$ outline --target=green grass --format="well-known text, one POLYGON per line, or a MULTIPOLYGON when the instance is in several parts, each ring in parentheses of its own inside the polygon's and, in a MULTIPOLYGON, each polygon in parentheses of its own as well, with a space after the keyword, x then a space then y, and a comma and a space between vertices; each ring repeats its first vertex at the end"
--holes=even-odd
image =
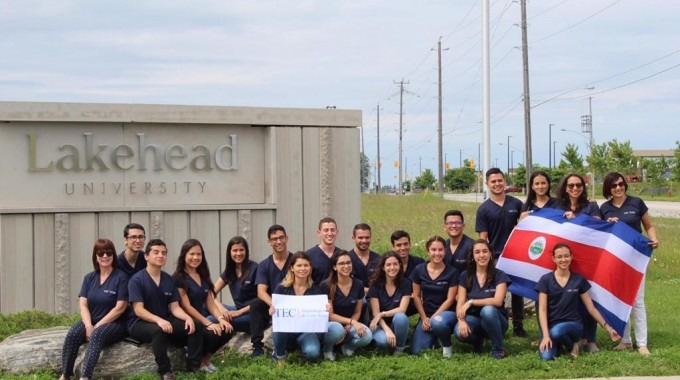
MULTIPOLYGON (((680 219, 653 218, 661 245, 655 252, 648 271, 646 298, 648 316, 650 357, 645 358, 635 352, 615 352, 610 350, 614 345, 602 330, 598 329, 598 340, 601 351, 595 354, 584 353, 576 360, 563 357, 551 362, 539 361, 536 348, 530 344, 539 337, 535 317, 527 317, 526 327, 533 339, 522 339, 508 336, 504 344, 509 356, 503 361, 492 360, 488 354, 472 354, 470 347, 454 341, 454 355, 450 360, 443 359, 439 350, 427 351, 418 356, 384 357, 372 351, 359 352, 355 357, 347 359, 340 356, 337 362, 306 363, 295 353, 291 354, 285 367, 277 368, 269 358, 252 359, 242 355, 230 353, 215 357, 213 361, 219 368, 218 373, 207 375, 193 375, 178 373, 177 379, 203 378, 208 379, 333 379, 337 378, 390 379, 495 378, 503 379, 603 377, 626 376, 664 376, 680 374, 680 302, 680 259, 676 247, 680 247, 680 219)), ((395 229, 403 229, 411 233, 415 254, 424 255, 423 242, 434 234, 445 235, 442 227, 443 215, 447 209, 460 209, 466 216, 466 233, 474 238, 475 204, 445 201, 434 196, 420 194, 416 196, 400 197, 381 195, 363 195, 362 217, 373 229, 373 249, 381 253, 390 248, 389 236, 395 229)), ((0 315, 0 337, 30 327, 32 320, 44 327, 52 323, 69 325, 74 317, 53 317, 46 313, 28 312, 6 317, 0 315)), ((56 374, 43 372, 25 376, 0 376, 4 379, 54 379, 56 374)), ((157 379, 155 374, 134 377, 134 379, 157 379)))

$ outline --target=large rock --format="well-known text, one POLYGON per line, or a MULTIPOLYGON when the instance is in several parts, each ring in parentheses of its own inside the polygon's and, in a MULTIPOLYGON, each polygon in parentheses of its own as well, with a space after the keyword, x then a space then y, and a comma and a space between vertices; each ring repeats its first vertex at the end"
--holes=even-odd
MULTIPOLYGON (((54 327, 49 329, 27 330, 9 337, 0 343, 0 369, 6 373, 17 374, 46 370, 61 372, 62 368, 61 358, 63 342, 69 327, 54 327)), ((156 372, 157 368, 150 345, 144 344, 138 347, 132 344, 123 341, 104 348, 95 370, 94 378, 118 378, 146 372, 156 372)), ((237 332, 224 348, 244 354, 250 354, 252 349, 249 335, 237 332)), ((180 347, 171 347, 168 351, 174 370, 185 370, 185 356, 184 349, 180 347)), ((81 346, 75 367, 76 375, 80 375, 79 371, 87 344, 81 346)), ((265 331, 264 343, 268 349, 272 350, 271 329, 265 331)))

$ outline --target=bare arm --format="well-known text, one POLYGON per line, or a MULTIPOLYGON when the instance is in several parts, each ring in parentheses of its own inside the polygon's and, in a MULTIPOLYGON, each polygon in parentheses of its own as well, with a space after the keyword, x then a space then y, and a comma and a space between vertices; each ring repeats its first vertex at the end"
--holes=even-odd
POLYGON ((547 305, 548 301, 548 296, 546 293, 540 292, 538 301, 539 303, 539 320, 540 328, 542 332, 542 339, 539 344, 539 348, 540 352, 544 352, 548 349, 552 348, 552 341, 549 334, 548 317, 548 309, 547 305))
POLYGON ((658 242, 656 231, 648 212, 646 212, 642 217, 642 221, 643 227, 644 227, 648 237, 648 238, 653 241, 649 244, 654 248, 657 248, 659 243, 658 242))
POLYGON ((612 341, 616 341, 621 338, 617 332, 610 326, 606 322, 597 309, 596 309, 588 292, 580 294, 580 297, 589 314, 595 319, 597 323, 607 331, 610 335, 612 341))
POLYGON ((482 239, 489 241, 488 240, 488 231, 482 231, 480 232, 479 233, 479 238, 482 239))
POLYGON ((271 306, 272 304, 272 298, 268 293, 268 286, 264 284, 258 284, 257 287, 257 296, 268 305, 271 306))

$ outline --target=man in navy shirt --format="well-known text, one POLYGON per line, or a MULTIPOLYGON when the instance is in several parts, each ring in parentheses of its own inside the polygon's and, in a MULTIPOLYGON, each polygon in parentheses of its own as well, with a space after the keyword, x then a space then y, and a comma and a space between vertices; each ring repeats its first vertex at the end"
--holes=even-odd
MULTIPOLYGON (((399 257, 402 263, 404 270, 403 278, 407 281, 411 282, 411 275, 415 267, 420 264, 425 262, 424 259, 410 254, 411 243, 409 234, 406 231, 398 230, 393 232, 390 238, 391 239, 392 247, 399 257)), ((411 298, 406 314, 407 316, 416 315, 418 312, 411 298)))
POLYGON ((288 250, 287 245, 288 238, 284 227, 274 224, 268 230, 268 243, 272 248, 273 254, 259 263, 255 281, 257 288, 257 298, 250 303, 250 320, 251 342, 253 346, 252 356, 255 357, 264 354, 264 346, 262 341, 264 336, 264 331, 271 322, 271 318, 269 313, 269 309, 272 304, 272 299, 271 295, 276 286, 281 283, 288 271, 292 255, 288 250))
MULTIPOLYGON (((491 245, 495 260, 500 256, 509 237, 518 221, 523 203, 518 199, 505 194, 505 188, 506 184, 503 172, 497 168, 491 168, 486 173, 486 185, 490 192, 490 197, 480 205, 477 211, 476 226, 476 231, 481 239, 486 239, 491 245)), ((515 336, 524 337, 528 336, 523 326, 524 312, 524 299, 520 296, 512 294, 513 332, 515 336)))
POLYGON ((365 292, 367 292, 370 278, 378 267, 380 259, 380 255, 370 249, 372 234, 371 227, 367 224, 361 223, 354 226, 352 235, 352 239, 356 247, 348 252, 352 262, 352 275, 363 282, 365 292))
POLYGON ((334 245, 338 234, 337 223, 333 218, 327 217, 320 220, 316 233, 320 240, 319 244, 305 251, 312 261, 312 277, 314 284, 319 285, 328 277, 331 256, 336 253, 343 250, 334 245))
POLYGON ((153 239, 148 243, 144 256, 148 264, 145 270, 138 272, 130 278, 128 285, 129 297, 133 313, 128 322, 128 329, 131 336, 136 339, 143 342, 151 342, 153 353, 162 379, 174 379, 172 365, 167 353, 168 344, 172 342, 181 346, 187 346, 187 367, 189 371, 195 371, 199 369, 203 353, 203 328, 196 328, 197 321, 185 313, 179 305, 180 298, 175 280, 162 269, 167 260, 167 249, 165 243, 159 239, 153 239))
POLYGON ((124 242, 125 250, 119 254, 117 258, 118 262, 118 268, 124 272, 130 277, 134 274, 146 268, 147 263, 144 257, 144 253, 143 249, 146 237, 144 228, 142 225, 135 223, 130 223, 124 227, 124 242))
POLYGON ((464 217, 461 211, 457 210, 448 210, 444 216, 444 230, 449 236, 445 243, 445 261, 448 265, 453 266, 460 274, 466 270, 468 256, 472 248, 474 240, 463 233, 465 226, 464 217))

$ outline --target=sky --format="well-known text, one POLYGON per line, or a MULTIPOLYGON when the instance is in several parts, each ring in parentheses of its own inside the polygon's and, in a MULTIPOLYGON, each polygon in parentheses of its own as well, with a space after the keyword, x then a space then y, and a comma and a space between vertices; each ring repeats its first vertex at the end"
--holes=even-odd
MULTIPOLYGON (((446 160, 453 169, 466 159, 478 161, 482 138, 482 0, 409 1, 405 0, 282 1, 84 0, 3 0, 0 5, 0 101, 28 101, 165 104, 305 108, 355 109, 363 111, 363 149, 372 165, 372 183, 376 179, 378 106, 380 110, 380 153, 382 186, 397 184, 400 89, 398 82, 404 81, 402 116, 404 179, 412 179, 428 168, 437 173, 437 127, 438 123, 437 44, 441 40, 443 145, 446 160)), ((680 2, 669 0, 533 0, 527 2, 529 73, 533 163, 548 166, 550 145, 556 148, 557 160, 567 144, 576 145, 583 156, 588 153, 588 135, 581 132, 581 117, 592 111, 594 140, 597 145, 615 139, 620 142, 629 141, 634 149, 673 149, 680 138, 677 119, 680 115, 680 2)), ((525 153, 520 4, 511 0, 489 0, 491 41, 490 164, 503 169, 522 161, 525 153)))

